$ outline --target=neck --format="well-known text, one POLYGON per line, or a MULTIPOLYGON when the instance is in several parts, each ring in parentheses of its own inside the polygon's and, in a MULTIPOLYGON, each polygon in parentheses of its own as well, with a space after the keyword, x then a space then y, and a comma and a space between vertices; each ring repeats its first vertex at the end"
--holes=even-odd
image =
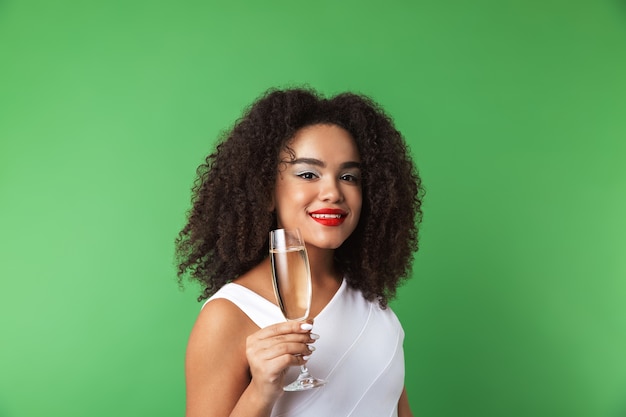
POLYGON ((309 259, 312 281, 315 283, 322 283, 326 281, 331 280, 339 282, 342 278, 334 263, 334 250, 326 249, 322 249, 311 247, 307 247, 307 252, 309 259))

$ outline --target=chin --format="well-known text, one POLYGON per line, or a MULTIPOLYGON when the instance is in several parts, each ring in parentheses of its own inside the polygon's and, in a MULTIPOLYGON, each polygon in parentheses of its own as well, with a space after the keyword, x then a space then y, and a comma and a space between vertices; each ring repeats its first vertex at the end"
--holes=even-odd
POLYGON ((315 239, 307 243, 307 245, 317 248, 322 249, 330 250, 334 250, 340 247, 345 241, 345 239, 315 239))
POLYGON ((326 230, 309 230, 305 237, 303 232, 303 236, 306 243, 309 246, 321 249, 330 250, 334 250, 343 245, 350 236, 350 234, 346 230, 332 229, 326 230))

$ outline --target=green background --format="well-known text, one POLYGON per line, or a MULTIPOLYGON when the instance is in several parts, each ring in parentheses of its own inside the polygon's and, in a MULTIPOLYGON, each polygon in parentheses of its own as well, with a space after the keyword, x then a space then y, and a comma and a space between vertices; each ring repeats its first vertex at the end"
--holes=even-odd
POLYGON ((415 416, 513 416, 622 417, 626 410, 626 4, 615 1, 516 0, 314 1, 23 1, 0 1, 0 416, 171 416, 184 414, 183 358, 187 337, 199 308, 194 284, 178 290, 173 263, 173 241, 184 221, 196 168, 221 132, 230 127, 249 103, 268 87, 307 84, 327 94, 348 90, 370 94, 389 111, 408 140, 427 189, 421 245, 412 276, 392 305, 406 328, 406 383, 415 416))

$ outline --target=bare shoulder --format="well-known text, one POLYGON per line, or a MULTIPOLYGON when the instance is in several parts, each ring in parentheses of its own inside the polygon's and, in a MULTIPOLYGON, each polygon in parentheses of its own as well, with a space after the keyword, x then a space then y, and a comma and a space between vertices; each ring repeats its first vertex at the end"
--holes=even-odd
POLYGON ((185 364, 185 370, 187 390, 187 416, 193 416, 198 415, 209 406, 215 410, 230 410, 250 382, 248 365, 245 352, 246 337, 259 329, 237 306, 227 300, 218 298, 207 303, 199 314, 190 335, 187 348, 185 364))
POLYGON ((258 329, 246 315, 234 304, 230 300, 218 298, 207 303, 200 312, 191 332, 188 345, 188 356, 199 350, 205 353, 224 351, 232 351, 236 352, 245 348, 245 338, 250 334, 258 329))
POLYGON ((223 298, 216 298, 206 303, 199 313, 194 329, 200 325, 200 330, 209 331, 221 331, 238 330, 236 329, 229 329, 230 325, 235 324, 244 324, 251 321, 239 307, 227 299, 223 298))

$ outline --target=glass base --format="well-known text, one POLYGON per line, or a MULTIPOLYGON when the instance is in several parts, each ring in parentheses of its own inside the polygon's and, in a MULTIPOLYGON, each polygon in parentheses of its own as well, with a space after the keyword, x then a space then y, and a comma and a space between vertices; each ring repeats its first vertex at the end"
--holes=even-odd
POLYGON ((295 381, 290 384, 283 387, 283 391, 302 391, 311 389, 319 387, 325 385, 327 381, 313 377, 309 373, 308 371, 303 371, 298 377, 295 381))

